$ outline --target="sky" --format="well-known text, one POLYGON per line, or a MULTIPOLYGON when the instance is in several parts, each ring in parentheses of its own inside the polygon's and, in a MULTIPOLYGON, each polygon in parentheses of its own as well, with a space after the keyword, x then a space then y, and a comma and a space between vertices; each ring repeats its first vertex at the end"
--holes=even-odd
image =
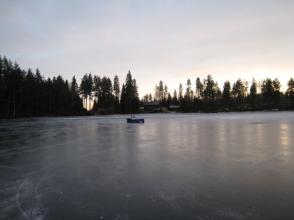
POLYGON ((126 73, 130 70, 137 81, 140 96, 154 91, 155 84, 162 80, 168 87, 171 92, 181 83, 186 84, 186 80, 190 78, 194 87, 196 77, 204 78, 210 73, 221 87, 225 80, 234 81, 239 78, 250 81, 254 78, 258 80, 266 78, 279 78, 282 83, 284 89, 289 78, 294 76, 294 1, 290 0, 161 0, 60 0, 0 0, 0 54, 18 62, 22 68, 39 68, 44 77, 51 77, 60 74, 66 79, 70 80, 74 74, 79 80, 86 73, 112 77, 118 74, 121 84, 125 79, 126 73))

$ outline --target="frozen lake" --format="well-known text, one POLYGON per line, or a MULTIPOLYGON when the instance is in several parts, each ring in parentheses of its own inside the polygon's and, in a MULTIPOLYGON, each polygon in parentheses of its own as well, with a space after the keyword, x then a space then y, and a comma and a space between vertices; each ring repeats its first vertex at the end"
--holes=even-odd
POLYGON ((261 112, 256 113, 180 114, 163 114, 143 115, 146 124, 127 124, 124 116, 53 118, 21 119, 10 121, 0 121, 0 219, 75 219, 92 220, 125 219, 136 220, 153 219, 157 220, 216 219, 294 219, 294 112, 283 112, 269 113, 261 112))

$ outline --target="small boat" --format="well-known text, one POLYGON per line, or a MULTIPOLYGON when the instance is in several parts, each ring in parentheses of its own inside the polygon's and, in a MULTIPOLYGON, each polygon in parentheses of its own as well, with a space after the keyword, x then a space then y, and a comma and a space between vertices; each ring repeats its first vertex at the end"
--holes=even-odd
POLYGON ((127 118, 127 123, 144 123, 144 119, 142 118, 127 118))
POLYGON ((135 118, 132 114, 131 117, 126 119, 127 121, 127 123, 144 123, 145 122, 143 118, 135 118))

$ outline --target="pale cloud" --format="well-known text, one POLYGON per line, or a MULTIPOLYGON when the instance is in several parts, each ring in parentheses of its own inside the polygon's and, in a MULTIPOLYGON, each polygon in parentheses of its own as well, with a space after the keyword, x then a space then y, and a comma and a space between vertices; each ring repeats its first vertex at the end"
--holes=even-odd
POLYGON ((221 83, 227 79, 234 80, 239 77, 249 80, 253 78, 278 77, 284 82, 293 75, 294 64, 292 60, 294 56, 294 24, 293 1, 264 0, 248 1, 229 0, 215 1, 211 0, 203 1, 189 0, 180 1, 170 0, 106 1, 36 1, 8 1, 1 0, 0 5, 0 53, 19 62, 21 66, 34 68, 39 67, 44 75, 49 76, 61 74, 69 80, 74 73, 79 79, 86 72, 113 77, 117 73, 123 81, 127 71, 131 69, 138 82, 141 96, 146 92, 153 92, 154 84, 160 80, 164 80, 169 85, 170 89, 176 88, 180 81, 184 83, 188 77, 194 81, 197 76, 203 77, 207 74, 212 74, 221 83))

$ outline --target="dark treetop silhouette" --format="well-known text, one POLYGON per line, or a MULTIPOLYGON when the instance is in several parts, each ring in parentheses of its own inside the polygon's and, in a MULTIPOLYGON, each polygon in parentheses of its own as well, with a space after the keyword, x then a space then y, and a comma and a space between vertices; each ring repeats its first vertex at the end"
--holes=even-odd
POLYGON ((288 82, 288 88, 284 93, 280 91, 280 83, 278 79, 266 79, 258 83, 254 79, 249 87, 248 82, 239 79, 231 85, 229 81, 225 81, 222 92, 210 74, 204 79, 196 78, 194 91, 193 91, 191 79, 187 80, 185 92, 180 82, 178 91, 174 90, 171 96, 167 86, 161 80, 155 88, 154 98, 151 94, 146 94, 140 102, 136 81, 132 76, 129 70, 125 81, 120 88, 119 77, 115 76, 113 81, 107 77, 102 77, 90 74, 84 74, 79 87, 74 75, 70 84, 60 76, 46 79, 43 77, 38 69, 34 73, 30 69, 26 71, 21 69, 17 63, 13 63, 6 58, 0 56, 0 118, 47 116, 83 115, 91 113, 101 114, 124 113, 134 113, 139 112, 139 106, 145 104, 152 103, 156 103, 160 112, 166 110, 171 106, 178 106, 177 111, 186 112, 205 112, 228 111, 269 110, 275 109, 284 110, 294 110, 294 81, 292 77, 288 82))

